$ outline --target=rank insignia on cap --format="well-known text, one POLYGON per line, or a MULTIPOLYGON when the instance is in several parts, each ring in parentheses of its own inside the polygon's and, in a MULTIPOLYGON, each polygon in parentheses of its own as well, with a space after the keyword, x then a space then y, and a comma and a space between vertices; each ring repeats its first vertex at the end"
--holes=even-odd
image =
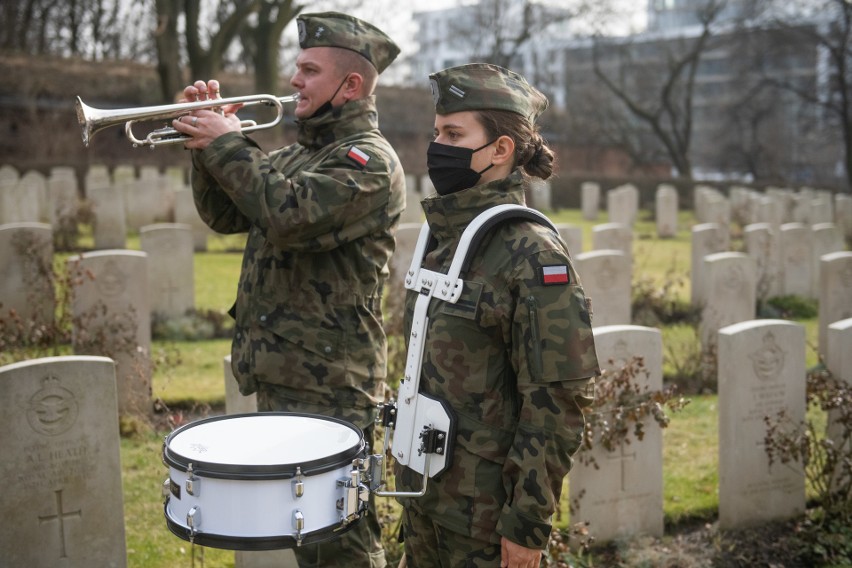
POLYGON ((456 96, 460 98, 464 98, 465 94, 465 91, 454 85, 453 85, 448 88, 449 92, 456 96))
POLYGON ((570 283, 568 268, 566 265, 553 265, 551 266, 544 266, 541 268, 542 280, 543 285, 569 284, 570 283))
POLYGON ((371 157, 361 150, 356 146, 352 146, 347 153, 347 157, 356 163, 362 168, 366 166, 371 157))

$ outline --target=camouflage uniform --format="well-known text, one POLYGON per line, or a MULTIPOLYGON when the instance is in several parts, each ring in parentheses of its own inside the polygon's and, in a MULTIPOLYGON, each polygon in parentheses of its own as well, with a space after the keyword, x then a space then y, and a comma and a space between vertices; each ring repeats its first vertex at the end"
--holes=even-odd
MULTIPOLYGON (((243 394, 258 393, 258 410, 296 411, 337 417, 361 427, 370 443, 375 406, 386 376, 386 339, 382 325, 381 298, 388 272, 387 263, 394 249, 394 232, 405 203, 404 171, 395 152, 379 131, 375 99, 371 96, 298 122, 298 143, 267 154, 243 134, 229 133, 218 138, 201 152, 193 152, 192 186, 196 205, 203 220, 219 233, 248 232, 234 311, 236 322, 232 350, 232 369, 243 394)), ((333 566, 337 548, 346 553, 336 561, 347 566, 384 566, 376 515, 370 515, 340 539, 297 549, 300 566, 333 566)), ((299 30, 323 27, 323 34, 309 36, 336 47, 340 37, 348 38, 354 18, 337 14, 302 15, 299 30)), ((362 43, 372 45, 380 59, 370 61, 381 71, 392 59, 385 36, 361 22, 362 43)), ((302 48, 316 46, 308 40, 302 40, 302 48)))
MULTIPOLYGON (((551 517, 559 501, 563 480, 572 467, 572 456, 579 447, 584 423, 582 408, 592 402, 594 377, 600 373, 593 340, 590 308, 566 246, 550 228, 524 219, 500 223, 478 247, 466 276, 461 298, 454 304, 433 300, 429 308, 419 392, 446 400, 455 411, 457 428, 451 468, 430 481, 424 498, 404 498, 406 555, 411 566, 499 566, 501 536, 528 548, 545 549, 551 529, 551 517)), ((422 203, 434 242, 422 263, 426 269, 447 273, 463 230, 481 212, 499 204, 524 204, 524 178, 518 169, 508 177, 449 194, 427 198, 422 203)), ((397 465, 397 489, 410 492, 420 488, 422 476, 409 468, 397 465)), ((417 291, 409 291, 406 300, 406 329, 409 333, 417 291)), ((463 87, 469 103, 478 93, 463 87)))

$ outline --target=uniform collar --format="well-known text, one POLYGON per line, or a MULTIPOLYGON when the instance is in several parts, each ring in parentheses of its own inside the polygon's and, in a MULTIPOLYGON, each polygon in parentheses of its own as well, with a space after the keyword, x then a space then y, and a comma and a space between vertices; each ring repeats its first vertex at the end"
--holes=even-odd
POLYGON ((370 96, 363 99, 349 101, 339 107, 333 108, 321 115, 302 120, 297 120, 298 130, 298 142, 305 147, 312 149, 318 149, 356 133, 378 128, 378 117, 375 102, 375 96, 370 96))
POLYGON ((515 170, 508 177, 443 196, 437 195, 426 198, 421 203, 432 235, 439 239, 459 237, 468 224, 479 214, 489 208, 503 204, 525 204, 524 191, 524 180, 520 170, 515 170))

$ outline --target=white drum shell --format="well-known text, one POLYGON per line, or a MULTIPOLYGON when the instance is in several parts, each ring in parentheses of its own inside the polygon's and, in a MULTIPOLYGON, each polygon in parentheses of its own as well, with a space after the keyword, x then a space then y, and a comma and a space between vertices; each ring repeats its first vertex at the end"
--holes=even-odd
POLYGON ((169 473, 164 511, 170 530, 179 537, 215 547, 242 550, 259 550, 294 546, 303 540, 314 542, 334 537, 335 532, 347 529, 357 518, 344 519, 345 513, 337 506, 344 503, 355 459, 365 458, 366 448, 361 430, 349 423, 321 416, 287 413, 256 413, 203 419, 178 429, 165 440, 163 454, 169 473), (297 525, 297 513, 302 526, 297 525))
POLYGON ((197 532, 236 537, 272 537, 297 534, 294 519, 295 511, 301 511, 304 521, 303 535, 340 524, 341 513, 337 508, 337 499, 343 498, 343 489, 337 486, 337 480, 346 480, 352 465, 347 465, 335 470, 303 478, 304 490, 302 497, 294 497, 293 479, 251 481, 208 478, 196 476, 192 484, 195 495, 190 495, 186 490, 187 473, 170 466, 169 474, 172 481, 180 485, 180 499, 170 496, 165 510, 173 522, 188 529, 187 516, 193 507, 197 507, 198 517, 194 527, 197 532))

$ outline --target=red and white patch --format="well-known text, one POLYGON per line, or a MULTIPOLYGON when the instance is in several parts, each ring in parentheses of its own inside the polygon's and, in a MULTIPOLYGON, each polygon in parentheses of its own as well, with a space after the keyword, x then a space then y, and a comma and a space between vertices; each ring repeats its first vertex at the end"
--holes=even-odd
POLYGON ((568 267, 567 265, 555 265, 551 266, 542 266, 542 283, 545 285, 568 284, 570 281, 568 267))
POLYGON ((371 157, 361 150, 356 146, 352 146, 347 153, 347 157, 352 160, 358 164, 362 167, 366 166, 371 157))

